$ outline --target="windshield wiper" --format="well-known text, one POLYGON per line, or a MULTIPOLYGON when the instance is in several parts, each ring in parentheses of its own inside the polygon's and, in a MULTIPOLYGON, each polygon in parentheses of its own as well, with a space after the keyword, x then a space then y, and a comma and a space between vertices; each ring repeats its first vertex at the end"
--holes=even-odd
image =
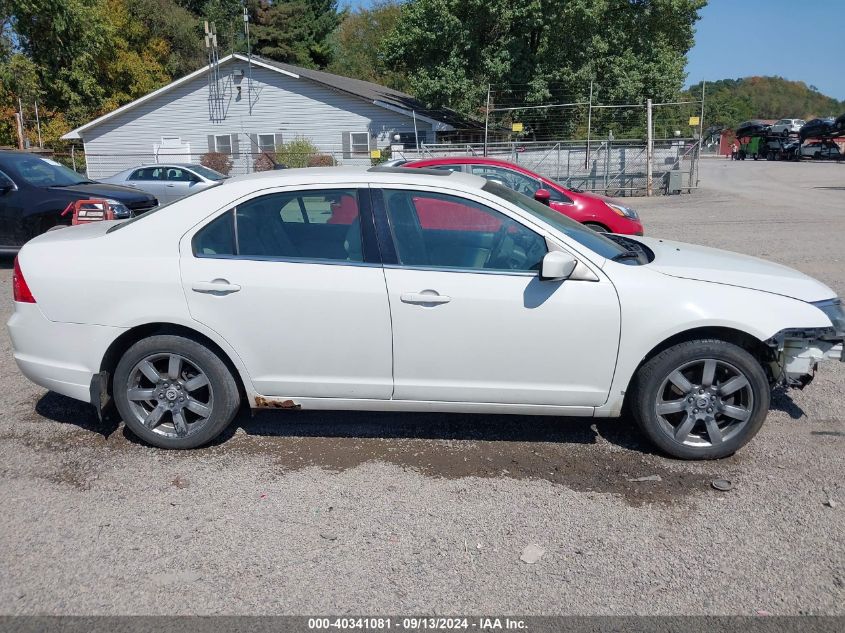
POLYGON ((632 250, 626 250, 616 255, 611 258, 612 261, 620 261, 628 259, 635 259, 639 260, 641 255, 639 252, 632 250))

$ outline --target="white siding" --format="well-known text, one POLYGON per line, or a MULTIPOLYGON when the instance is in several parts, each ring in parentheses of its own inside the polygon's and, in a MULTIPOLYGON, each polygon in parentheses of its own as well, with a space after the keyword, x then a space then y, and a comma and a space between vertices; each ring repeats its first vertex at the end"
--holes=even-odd
MULTIPOLYGON (((339 163, 343 163, 342 146, 344 133, 368 131, 371 135, 371 148, 388 148, 394 133, 414 131, 412 118, 375 105, 365 100, 327 87, 303 78, 296 79, 268 69, 254 66, 252 71, 253 107, 250 115, 247 76, 239 80, 232 75, 237 68, 247 72, 246 62, 234 59, 221 67, 221 84, 225 117, 221 122, 210 119, 207 79, 204 75, 137 106, 81 133, 88 159, 88 175, 92 178, 102 178, 137 164, 154 160, 154 146, 160 144, 163 137, 179 137, 183 143, 189 143, 192 160, 197 163, 200 155, 208 151, 208 136, 216 134, 239 134, 240 152, 252 152, 248 134, 278 133, 288 142, 297 136, 308 137, 322 152, 334 154, 339 163), (241 96, 237 95, 236 85, 241 85, 241 96)), ((252 157, 236 157, 233 174, 251 170, 252 157)), ((427 132, 429 142, 434 139, 430 123, 417 119, 418 130, 427 132)), ((370 163, 368 158, 346 162, 370 163)))

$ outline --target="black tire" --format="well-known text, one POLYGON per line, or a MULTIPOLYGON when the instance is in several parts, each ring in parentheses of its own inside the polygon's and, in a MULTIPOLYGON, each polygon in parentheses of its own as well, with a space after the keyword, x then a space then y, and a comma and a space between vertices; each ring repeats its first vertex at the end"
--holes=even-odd
MULTIPOLYGON (((128 349, 117 364, 113 381, 113 395, 116 406, 127 427, 138 437, 149 444, 166 449, 189 449, 202 446, 213 440, 228 427, 240 407, 240 396, 237 384, 229 368, 217 354, 201 343, 187 337, 175 335, 156 335, 139 341, 128 349), (180 367, 193 367, 207 379, 204 388, 206 409, 211 412, 204 417, 197 415, 193 422, 185 426, 185 435, 176 437, 177 430, 173 413, 165 410, 155 431, 147 427, 139 417, 139 412, 146 408, 166 407, 169 397, 161 399, 130 402, 129 390, 132 386, 138 364, 148 358, 160 356, 180 356, 180 367), (165 435, 169 423, 172 433, 165 435)), ((172 380, 162 372, 162 377, 179 390, 185 387, 185 395, 191 400, 188 382, 189 378, 172 380)), ((185 410, 185 417, 195 415, 185 410)), ((154 392, 160 387, 153 387, 150 391, 154 392)))
MULTIPOLYGON (((634 378, 630 394, 631 410, 641 430, 655 445, 668 454, 683 459, 717 459, 733 454, 755 436, 766 418, 770 403, 770 386, 761 364, 747 351, 731 343, 715 339, 700 339, 680 343, 663 351, 641 366, 634 378), (657 412, 658 401, 665 401, 663 388, 675 389, 669 378, 678 369, 689 365, 695 371, 696 363, 706 359, 716 360, 724 373, 734 369, 746 379, 746 384, 731 396, 725 396, 724 400, 750 398, 747 408, 749 414, 743 423, 718 412, 712 415, 718 430, 722 424, 727 434, 726 439, 713 442, 709 433, 709 424, 702 420, 695 421, 681 442, 669 431, 672 421, 668 419, 676 415, 677 425, 672 429, 677 432, 691 416, 689 409, 660 416, 657 412)), ((699 397, 699 385, 690 380, 696 398, 707 398, 707 392, 699 397)), ((686 395, 678 388, 679 400, 671 400, 687 406, 686 395)), ((723 384, 714 379, 710 383, 717 389, 721 386, 728 386, 729 378, 723 384)), ((718 399, 717 407, 724 406, 722 396, 712 396, 718 399)), ((729 402, 725 405, 735 410, 742 408, 732 406, 736 402, 729 402)), ((723 438, 720 431, 716 436, 723 438)), ((705 415, 702 409, 700 415, 705 415)))
POLYGON ((593 222, 585 222, 583 225, 597 232, 602 233, 607 233, 611 232, 609 228, 599 223, 593 222))

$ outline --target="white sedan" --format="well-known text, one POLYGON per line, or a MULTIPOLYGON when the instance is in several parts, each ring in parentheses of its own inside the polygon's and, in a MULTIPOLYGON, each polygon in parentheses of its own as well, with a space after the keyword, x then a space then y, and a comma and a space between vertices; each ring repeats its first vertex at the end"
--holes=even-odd
POLYGON ((754 436, 766 418, 772 385, 804 386, 822 358, 841 359, 845 325, 842 305, 830 288, 796 271, 743 255, 656 239, 600 235, 536 201, 476 176, 429 170, 325 168, 263 173, 241 177, 131 220, 74 226, 37 237, 21 249, 14 273, 15 311, 8 324, 18 367, 36 384, 102 408, 112 399, 128 428, 148 443, 165 448, 192 448, 208 443, 227 427, 242 404, 255 408, 495 413, 608 417, 621 416, 625 404, 648 437, 667 453, 684 458, 717 458, 733 453, 754 436))

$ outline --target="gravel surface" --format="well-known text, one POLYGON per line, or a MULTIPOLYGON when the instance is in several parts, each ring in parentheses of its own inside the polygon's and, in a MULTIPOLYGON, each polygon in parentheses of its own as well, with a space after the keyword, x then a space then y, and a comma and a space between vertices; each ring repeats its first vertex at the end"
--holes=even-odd
MULTIPOLYGON (((845 614, 845 425, 842 411, 845 365, 828 363, 808 389, 777 396, 770 417, 757 438, 737 455, 719 462, 685 463, 654 454, 628 421, 494 416, 295 412, 268 412, 241 416, 221 443, 193 452, 167 452, 145 447, 117 424, 100 424, 89 407, 31 385, 16 370, 6 335, 0 341, 3 416, 0 420, 0 612, 7 614, 456 614, 783 614, 845 614), (716 478, 730 480, 734 489, 723 493, 710 486, 716 478)), ((755 254, 799 268, 844 294, 845 164, 732 162, 713 159, 702 162, 702 189, 693 195, 631 200, 641 210, 648 233, 755 254)), ((5 322, 11 309, 10 260, 0 270, 0 314, 5 322)))

